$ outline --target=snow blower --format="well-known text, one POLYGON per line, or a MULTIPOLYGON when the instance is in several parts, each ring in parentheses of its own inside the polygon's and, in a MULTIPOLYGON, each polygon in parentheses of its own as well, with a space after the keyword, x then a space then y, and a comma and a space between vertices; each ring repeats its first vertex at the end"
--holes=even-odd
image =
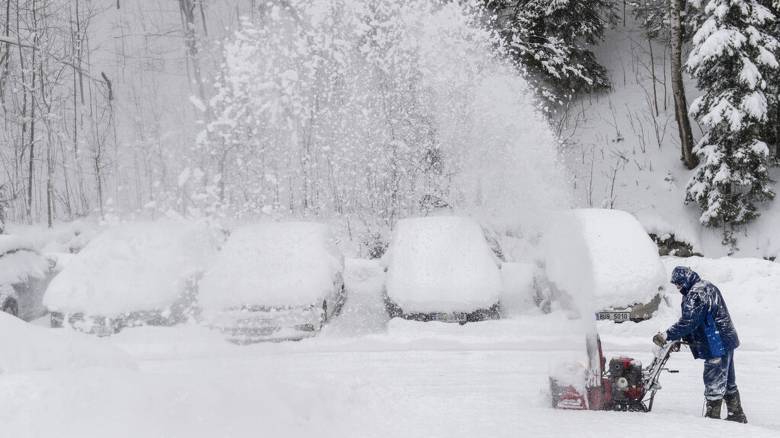
POLYGON ((567 370, 568 377, 550 377, 553 408, 583 410, 606 410, 647 412, 651 411, 655 394, 661 387, 658 381, 662 371, 677 373, 678 371, 664 368, 672 352, 679 351, 680 341, 668 342, 657 350, 650 366, 643 369, 641 362, 629 357, 614 357, 609 362, 609 366, 605 370, 606 360, 603 355, 600 338, 596 335, 587 336, 586 342, 590 367, 585 369, 582 364, 570 365, 563 368, 567 370))

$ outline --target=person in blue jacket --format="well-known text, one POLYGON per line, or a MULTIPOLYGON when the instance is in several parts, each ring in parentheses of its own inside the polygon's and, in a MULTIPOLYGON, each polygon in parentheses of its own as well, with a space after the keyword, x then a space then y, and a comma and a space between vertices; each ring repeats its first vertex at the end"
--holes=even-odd
POLYGON ((720 418, 722 402, 725 398, 728 413, 727 420, 748 423, 741 405, 740 395, 736 384, 734 364, 734 351, 740 344, 736 331, 721 293, 718 288, 711 283, 701 279, 699 275, 688 267, 678 265, 672 272, 671 283, 675 285, 683 296, 681 305, 682 314, 679 320, 663 333, 656 334, 653 338, 653 342, 662 347, 667 341, 682 340, 687 342, 695 359, 705 359, 703 377, 705 388, 706 406, 705 417, 720 418))

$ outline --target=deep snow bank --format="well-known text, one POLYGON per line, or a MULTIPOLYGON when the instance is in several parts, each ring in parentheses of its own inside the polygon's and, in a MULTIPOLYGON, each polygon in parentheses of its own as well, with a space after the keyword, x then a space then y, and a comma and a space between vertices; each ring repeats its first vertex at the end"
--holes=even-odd
POLYGON ((0 311, 0 373, 11 372, 99 366, 104 367, 135 367, 134 362, 126 353, 98 339, 87 337, 66 329, 56 330, 33 325, 0 311))

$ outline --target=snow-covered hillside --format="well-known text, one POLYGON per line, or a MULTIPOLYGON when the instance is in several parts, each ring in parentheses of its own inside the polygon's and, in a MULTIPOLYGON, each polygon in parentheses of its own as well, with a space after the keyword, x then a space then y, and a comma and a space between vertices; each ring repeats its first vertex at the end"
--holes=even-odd
MULTIPOLYGON (((704 229, 698 222, 699 211, 695 205, 684 206, 685 189, 692 172, 687 170, 680 160, 681 154, 672 98, 668 47, 658 42, 650 42, 639 25, 633 18, 629 7, 625 26, 621 23, 607 32, 603 41, 594 49, 599 62, 607 68, 613 87, 612 91, 588 95, 576 101, 557 115, 555 124, 562 141, 561 150, 568 168, 574 173, 571 182, 578 206, 616 208, 626 210, 637 216, 649 232, 659 235, 674 234, 677 239, 691 243, 696 251, 712 257, 728 254, 730 248, 721 244, 721 229, 704 229)), ((780 255, 780 232, 776 226, 780 216, 780 204, 772 202, 758 220, 737 236, 737 257, 774 257, 780 255)), ((699 94, 689 77, 685 76, 689 103, 699 94)), ((702 130, 692 120, 695 139, 701 138, 702 130)))

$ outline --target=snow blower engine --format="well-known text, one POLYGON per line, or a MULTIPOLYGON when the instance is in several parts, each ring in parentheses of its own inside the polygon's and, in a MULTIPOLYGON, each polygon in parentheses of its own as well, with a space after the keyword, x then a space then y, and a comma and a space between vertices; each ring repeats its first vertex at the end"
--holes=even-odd
POLYGON ((664 368, 672 351, 679 351, 680 341, 668 342, 657 350, 654 358, 649 367, 643 369, 641 361, 627 357, 614 357, 609 362, 609 366, 605 369, 606 361, 603 355, 599 335, 587 336, 586 342, 590 367, 586 369, 579 363, 562 367, 566 376, 550 377, 552 407, 562 409, 634 411, 643 412, 651 411, 655 394, 661 387, 658 381, 661 371, 676 373, 679 371, 664 368))

